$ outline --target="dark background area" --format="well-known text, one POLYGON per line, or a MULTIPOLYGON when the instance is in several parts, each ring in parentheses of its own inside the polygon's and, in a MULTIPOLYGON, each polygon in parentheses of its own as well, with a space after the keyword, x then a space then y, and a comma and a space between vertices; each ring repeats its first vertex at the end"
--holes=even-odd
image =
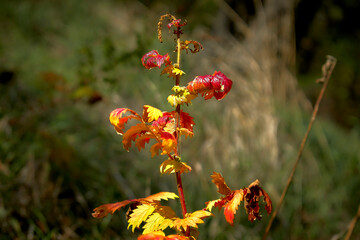
MULTIPOLYGON (((0 239, 136 239, 140 229, 134 234, 127 230, 126 209, 100 220, 91 218, 92 209, 102 204, 140 197, 162 191, 176 192, 175 179, 171 176, 161 176, 158 169, 162 157, 151 159, 146 151, 139 153, 135 148, 128 153, 122 147, 121 140, 108 121, 109 112, 118 107, 127 107, 140 112, 143 105, 148 104, 166 111, 172 110, 165 100, 173 84, 157 70, 147 71, 141 65, 140 58, 149 50, 158 49, 162 54, 173 51, 172 38, 164 31, 166 44, 160 44, 157 40, 156 26, 159 16, 168 12, 188 21, 183 38, 200 41, 204 46, 204 51, 195 55, 183 55, 183 65, 187 82, 197 75, 211 74, 216 70, 222 71, 234 81, 233 89, 222 102, 197 100, 186 110, 196 119, 195 136, 183 146, 183 157, 194 170, 183 177, 187 202, 190 210, 202 209, 205 202, 219 197, 210 179, 212 171, 221 172, 232 189, 242 188, 258 178, 276 205, 289 174, 320 87, 315 82, 321 75, 321 67, 328 54, 336 57, 338 61, 292 185, 270 233, 270 239, 343 239, 360 202, 360 73, 358 64, 360 57, 359 0, 300 1, 222 1, 206 0, 173 2, 169 1, 84 1, 4 0, 0 4, 0 239)), ((200 239, 260 239, 270 218, 264 214, 262 221, 250 223, 241 205, 234 227, 228 226, 220 212, 214 211, 215 216, 200 226, 200 239)), ((360 228, 358 223, 351 239, 360 238, 360 228)))

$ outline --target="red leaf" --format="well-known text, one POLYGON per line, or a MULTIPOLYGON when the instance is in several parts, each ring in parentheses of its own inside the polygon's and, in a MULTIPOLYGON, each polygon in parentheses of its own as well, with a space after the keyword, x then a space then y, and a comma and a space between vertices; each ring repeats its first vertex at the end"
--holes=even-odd
POLYGON ((223 73, 215 71, 213 75, 210 75, 198 76, 192 81, 188 83, 187 87, 190 93, 197 93, 203 95, 201 96, 205 96, 205 100, 207 100, 215 96, 216 99, 219 100, 223 99, 231 89, 232 85, 232 81, 223 74, 223 73))
POLYGON ((164 56, 159 54, 156 50, 152 50, 143 56, 141 60, 143 65, 146 69, 151 69, 155 67, 156 67, 160 68, 162 64, 164 64, 165 62, 166 65, 171 64, 170 58, 168 54, 164 55, 164 56))

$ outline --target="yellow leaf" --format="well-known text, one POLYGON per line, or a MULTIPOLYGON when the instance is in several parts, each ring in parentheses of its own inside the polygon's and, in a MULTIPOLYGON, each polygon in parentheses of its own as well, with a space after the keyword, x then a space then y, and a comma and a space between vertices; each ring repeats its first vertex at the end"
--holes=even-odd
POLYGON ((186 163, 173 159, 166 159, 160 166, 160 171, 163 175, 165 173, 169 174, 177 172, 181 173, 179 174, 185 173, 191 171, 191 167, 186 164, 186 163))
POLYGON ((156 201, 172 199, 178 198, 178 197, 175 193, 169 192, 160 192, 149 196, 143 199, 146 201, 152 202, 156 201))
POLYGON ((180 69, 175 67, 172 69, 172 73, 174 73, 176 75, 180 75, 180 76, 186 73, 184 72, 180 69))
POLYGON ((149 105, 144 105, 143 112, 143 119, 144 121, 149 123, 153 121, 155 121, 159 118, 163 116, 163 115, 162 111, 149 105))
POLYGON ((175 218, 173 223, 175 228, 179 231, 181 231, 181 228, 186 231, 188 227, 198 228, 198 224, 204 223, 203 219, 212 215, 210 212, 204 210, 200 210, 190 214, 187 214, 187 217, 183 219, 177 218, 175 218))
POLYGON ((172 218, 176 216, 174 211, 168 206, 158 206, 154 213, 146 220, 146 224, 143 226, 144 232, 143 230, 143 234, 145 234, 157 231, 162 231, 166 229, 168 227, 172 228, 173 226, 173 222, 172 218))
POLYGON ((216 199, 218 200, 213 200, 206 203, 207 206, 206 207, 207 210, 211 212, 213 207, 214 207, 215 203, 221 199, 216 199))
POLYGON ((142 222, 143 222, 154 212, 155 208, 155 207, 149 204, 144 204, 137 206, 137 208, 133 210, 133 213, 129 215, 131 216, 130 217, 128 221, 129 224, 128 227, 132 226, 132 230, 134 233, 135 228, 138 228, 142 222))

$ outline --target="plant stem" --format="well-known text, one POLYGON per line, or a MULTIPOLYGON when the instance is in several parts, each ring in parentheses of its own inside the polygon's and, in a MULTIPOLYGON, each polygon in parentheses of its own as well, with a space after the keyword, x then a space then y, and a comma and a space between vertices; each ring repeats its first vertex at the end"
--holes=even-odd
MULTIPOLYGON (((183 188, 182 184, 182 180, 180 172, 176 172, 176 177, 177 185, 182 211, 183 218, 185 218, 187 213, 186 203, 185 200, 183 188)), ((178 131, 180 127, 180 118, 181 110, 180 105, 177 105, 176 110, 176 114, 175 123, 177 134, 177 153, 180 158, 180 135, 178 131)), ((177 31, 177 60, 176 67, 180 69, 180 54, 181 50, 180 33, 180 28, 178 28, 177 31)), ((180 75, 177 75, 175 81, 175 85, 178 86, 180 85, 180 75)), ((190 228, 187 228, 186 232, 185 233, 186 236, 190 236, 190 228)))
POLYGON ((319 81, 323 83, 323 85, 316 101, 308 127, 304 137, 302 140, 299 151, 298 152, 297 157, 292 170, 286 184, 285 188, 284 188, 279 201, 270 219, 262 239, 265 240, 267 237, 273 222, 281 206, 287 191, 292 181, 298 164, 301 157, 309 134, 316 117, 320 103, 323 97, 325 91, 327 87, 329 79, 336 64, 336 58, 328 55, 325 63, 322 68, 323 74, 323 78, 319 81))

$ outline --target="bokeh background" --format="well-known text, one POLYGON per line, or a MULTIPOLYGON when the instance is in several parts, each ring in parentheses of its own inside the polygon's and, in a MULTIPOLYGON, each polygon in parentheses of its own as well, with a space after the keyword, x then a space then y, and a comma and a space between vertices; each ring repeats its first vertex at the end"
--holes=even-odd
MULTIPOLYGON (((121 140, 108 121, 109 112, 118 107, 127 107, 141 112, 143 104, 148 104, 166 111, 172 110, 165 100, 169 94, 173 82, 156 70, 148 71, 141 66, 140 58, 144 53, 157 48, 161 54, 173 51, 173 38, 164 31, 165 44, 158 43, 156 29, 158 18, 168 12, 188 21, 183 39, 193 39, 202 43, 205 50, 195 55, 183 55, 184 85, 198 75, 212 74, 216 70, 223 72, 234 81, 232 90, 223 101, 197 99, 186 109, 195 119, 195 137, 182 145, 182 157, 194 170, 183 177, 186 199, 190 211, 201 209, 206 201, 220 197, 209 177, 213 171, 220 172, 232 189, 242 189, 257 178, 276 204, 285 185, 307 126, 314 102, 321 86, 314 81, 321 77, 321 67, 328 54, 337 57, 338 61, 293 182, 270 232, 269 239, 343 239, 351 219, 355 216, 360 200, 360 67, 360 29, 359 18, 360 2, 356 0, 325 0, 321 1, 301 0, 253 0, 185 0, 181 1, 139 0, 132 1, 36 0, 1 0, 0 8, 0 239, 135 239, 140 230, 134 234, 128 231, 124 210, 100 220, 91 218, 92 209, 102 204, 140 197, 161 191, 176 191, 175 176, 160 176, 159 167, 164 157, 151 158, 146 151, 139 153, 135 148, 128 153, 122 147, 121 140)), ((215 216, 200 226, 200 239, 261 239, 269 218, 264 211, 263 220, 253 223, 248 222, 244 208, 240 206, 233 228, 225 222, 222 212, 214 210, 215 216)), ((354 229, 352 239, 360 239, 360 223, 354 229)))

